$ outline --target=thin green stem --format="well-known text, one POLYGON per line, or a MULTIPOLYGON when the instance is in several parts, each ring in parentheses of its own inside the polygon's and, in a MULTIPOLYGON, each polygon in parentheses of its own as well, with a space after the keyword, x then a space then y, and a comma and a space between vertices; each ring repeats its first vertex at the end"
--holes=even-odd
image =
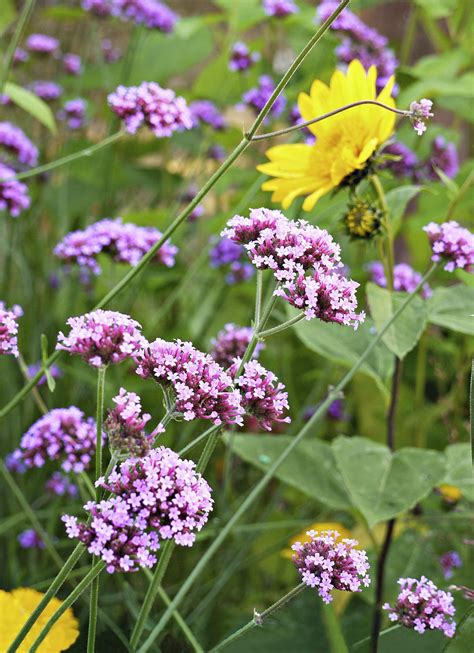
POLYGON ((472 465, 474 470, 474 359, 471 364, 470 387, 470 398, 469 402, 470 422, 470 434, 471 456, 472 465))
MULTIPOLYGON (((380 637, 382 637, 389 633, 394 631, 402 627, 400 624, 396 624, 380 632, 380 637)), ((353 644, 352 643, 351 649, 355 649, 358 648, 364 644, 367 644, 370 640, 370 636, 368 636, 357 642, 353 644)))
POLYGON ((348 648, 338 619, 335 612, 333 603, 328 604, 322 603, 322 611, 326 634, 329 641, 331 653, 348 653, 348 648))
POLYGON ((212 426, 179 451, 179 456, 181 457, 209 436, 216 430, 222 428, 219 426, 212 426))
POLYGON ((390 217, 390 210, 386 198, 383 187, 378 176, 373 174, 370 178, 371 183, 377 195, 383 215, 383 219, 387 234, 387 255, 385 263, 385 273, 387 281, 387 287, 391 292, 393 289, 394 250, 394 239, 393 228, 390 217))
POLYGON ((453 216, 455 210, 460 201, 464 196, 470 189, 474 184, 474 171, 471 171, 459 189, 455 196, 451 201, 448 207, 447 215, 445 220, 450 220, 453 216))
POLYGON ((304 319, 304 314, 299 314, 279 325, 273 328, 260 332, 259 337, 261 338, 265 338, 285 330, 291 327, 304 319))
MULTIPOLYGON (((42 414, 47 414, 48 410, 36 386, 32 390, 32 391, 33 398, 38 408, 42 414)), ((21 353, 20 353, 18 357, 18 363, 21 372, 26 381, 29 381, 30 377, 28 367, 25 362, 21 353)))
POLYGON ((35 3, 35 0, 25 0, 15 31, 6 51, 1 73, 0 82, 0 93, 3 93, 5 85, 8 80, 14 56, 15 51, 33 11, 35 3))
POLYGON ((263 270, 257 270, 256 277, 256 293, 255 306, 254 325, 257 326, 260 321, 261 310, 262 304, 263 278, 263 270))
POLYGON ((409 15, 405 29, 405 32, 400 51, 400 64, 403 66, 408 64, 416 35, 417 29, 417 23, 418 19, 417 8, 416 6, 411 6, 409 15))
MULTIPOLYGON (((179 612, 176 609, 173 613, 173 617, 185 636, 192 648, 195 653, 204 653, 204 650, 191 630, 179 612)), ((158 589, 158 594, 165 604, 166 606, 170 606, 171 600, 165 590, 160 586, 158 589)))
POLYGON ((274 462, 262 478, 243 501, 215 539, 210 545, 192 571, 185 580, 169 606, 160 619, 139 651, 145 653, 150 647, 168 622, 173 609, 179 606, 181 602, 188 594, 189 590, 232 530, 234 526, 252 505, 269 483, 280 466, 301 441, 313 428, 317 421, 325 415, 327 409, 332 402, 344 389, 361 367, 388 330, 414 298, 435 269, 437 265, 433 264, 421 280, 414 292, 409 295, 380 330, 358 360, 331 391, 312 416, 274 462))

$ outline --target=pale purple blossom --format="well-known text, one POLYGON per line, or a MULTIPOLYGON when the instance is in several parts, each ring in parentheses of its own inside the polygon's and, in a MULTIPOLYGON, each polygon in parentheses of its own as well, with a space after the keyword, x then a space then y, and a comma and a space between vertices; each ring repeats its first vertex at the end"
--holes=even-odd
POLYGON ((45 544, 41 536, 33 529, 26 529, 20 533, 17 537, 18 542, 22 549, 27 549, 45 549, 45 544))
POLYGON ((409 147, 398 141, 388 145, 383 149, 382 154, 386 154, 397 158, 393 160, 389 159, 383 162, 383 168, 388 168, 396 177, 412 177, 415 173, 419 162, 416 154, 409 147))
POLYGON ((469 272, 473 272, 474 266, 474 234, 467 229, 462 227, 458 222, 452 220, 441 224, 432 222, 422 228, 428 235, 433 254, 431 260, 436 262, 443 261, 445 270, 452 272, 456 269, 463 269, 469 272))
POLYGON ((388 603, 383 604, 383 609, 388 610, 388 616, 391 621, 416 631, 421 634, 428 630, 439 630, 448 638, 454 637, 456 625, 453 619, 455 612, 452 594, 438 589, 434 583, 423 576, 419 580, 411 578, 402 578, 398 580, 401 590, 393 607, 388 603))
POLYGON ((114 8, 114 14, 125 20, 130 20, 139 25, 143 25, 149 29, 156 29, 164 33, 168 33, 172 32, 178 19, 178 15, 174 12, 165 4, 157 0, 113 0, 114 8))
POLYGON ((426 121, 434 116, 434 115, 431 111, 433 104, 432 100, 422 99, 419 101, 414 101, 410 104, 411 120, 413 126, 417 134, 421 136, 426 130, 426 121))
POLYGON ((66 495, 73 498, 78 495, 78 488, 74 483, 70 481, 68 477, 60 472, 56 471, 52 475, 45 483, 45 490, 49 493, 58 496, 64 496, 66 495))
POLYGON ((101 42, 101 49, 103 58, 106 63, 113 63, 121 58, 123 52, 119 48, 115 47, 110 39, 103 39, 101 42))
MULTIPOLYGON (((393 271, 393 290, 406 292, 410 293, 414 292, 423 276, 409 265, 405 263, 395 264, 393 271)), ((374 261, 368 265, 371 276, 371 281, 383 288, 387 288, 387 282, 383 263, 379 261, 374 261)), ((432 293, 429 284, 424 284, 420 295, 425 299, 429 298, 432 293)))
POLYGON ((37 33, 35 34, 31 34, 27 39, 25 45, 27 49, 31 52, 42 54, 53 54, 57 52, 59 48, 59 42, 56 38, 43 34, 37 33))
MULTIPOLYGON (((212 348, 210 354, 215 361, 225 369, 228 369, 233 363, 235 358, 242 358, 253 336, 253 329, 249 327, 242 327, 232 323, 227 323, 224 327, 211 342, 212 348)), ((264 347, 264 343, 259 341, 251 357, 257 358, 260 352, 264 347)))
POLYGON ((421 171, 421 178, 427 178, 438 182, 439 178, 436 170, 439 170, 450 178, 455 178, 459 170, 459 162, 457 150, 455 144, 451 142, 447 142, 443 136, 439 135, 432 142, 430 154, 421 171))
POLYGON ((22 48, 18 47, 15 50, 13 58, 13 63, 14 65, 28 61, 29 57, 29 55, 27 51, 22 48))
POLYGON ((136 457, 141 457, 148 454, 152 440, 144 431, 146 425, 152 417, 149 413, 142 413, 140 396, 133 392, 127 392, 124 388, 120 388, 119 394, 115 396, 112 401, 117 405, 109 412, 104 424, 104 429, 107 434, 109 445, 112 450, 116 450, 120 452, 126 452, 130 455, 136 457))
POLYGON ((449 579, 454 575, 454 569, 462 568, 462 560, 458 552, 454 551, 448 551, 440 556, 439 561, 443 571, 444 578, 449 579))
MULTIPOLYGON (((271 77, 267 75, 263 75, 259 77, 258 86, 244 93, 242 100, 243 100, 243 104, 253 109, 255 113, 260 113, 271 96, 275 89, 275 84, 271 77)), ((286 98, 280 94, 274 101, 270 110, 269 115, 276 117, 282 113, 286 105, 286 98)), ((268 117, 264 120, 268 121, 268 117)))
POLYGON ((189 109, 191 113, 193 122, 193 127, 197 127, 202 123, 207 124, 216 130, 221 130, 225 128, 226 124, 225 119, 214 103, 208 100, 196 100, 189 105, 189 109))
POLYGON ((245 250, 242 246, 223 236, 214 246, 210 251, 210 258, 211 266, 215 268, 224 267, 228 269, 225 279, 227 284, 232 285, 247 281, 254 275, 255 269, 248 261, 245 250))
POLYGON ((16 174, 14 170, 0 162, 0 211, 5 210, 13 217, 18 217, 23 210, 29 208, 30 204, 30 199, 28 195, 28 190, 27 186, 17 179, 12 179, 16 174))
POLYGON ((263 0, 263 8, 266 14, 272 17, 283 18, 287 16, 298 12, 299 8, 298 7, 293 0, 263 0))
POLYGON ((251 52, 246 44, 240 41, 234 43, 232 47, 229 62, 229 70, 241 72, 247 70, 253 66, 256 62, 260 60, 260 54, 256 52, 251 52))
POLYGON ((89 12, 101 18, 104 18, 114 14, 118 13, 118 4, 117 0, 82 0, 81 5, 84 10, 89 12))
POLYGON ((19 305, 15 305, 10 309, 6 308, 5 303, 0 300, 0 355, 12 355, 16 357, 19 357, 18 342, 18 318, 23 315, 23 310, 19 305))
POLYGON ((61 96, 63 92, 63 88, 58 84, 52 81, 48 80, 37 80, 28 85, 29 90, 30 90, 41 99, 47 102, 51 102, 57 100, 61 96))
POLYGON ((361 592, 362 588, 370 585, 370 578, 367 573, 369 569, 366 551, 354 548, 359 544, 356 540, 346 538, 340 539, 338 531, 325 531, 319 532, 312 530, 307 533, 311 540, 305 543, 297 542, 291 547, 294 552, 292 559, 301 577, 302 582, 312 588, 316 588, 324 603, 331 603, 333 599, 331 591, 335 589, 340 591, 361 592))
MULTIPOLYGON (((30 167, 36 166, 38 162, 38 149, 26 135, 23 130, 9 122, 0 122, 0 148, 12 156, 22 165, 30 167)), ((3 159, 3 151, 0 156, 3 159)))
POLYGON ((75 130, 82 128, 86 122, 87 101, 82 98, 75 98, 66 102, 65 102, 61 110, 57 114, 57 118, 65 122, 70 129, 75 130))
POLYGON ((82 63, 81 58, 79 55, 72 53, 66 53, 63 57, 62 61, 64 69, 68 74, 75 76, 80 75, 82 71, 82 63))

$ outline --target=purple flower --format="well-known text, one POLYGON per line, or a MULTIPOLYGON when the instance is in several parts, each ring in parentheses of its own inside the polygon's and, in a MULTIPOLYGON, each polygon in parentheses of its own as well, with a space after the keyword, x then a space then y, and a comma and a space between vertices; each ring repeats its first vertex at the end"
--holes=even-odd
POLYGON ((69 128, 74 130, 82 128, 86 122, 86 117, 87 101, 81 98, 75 98, 64 103, 63 107, 57 114, 58 119, 66 122, 66 123, 69 128))
POLYGON ((220 267, 240 260, 241 257, 244 252, 243 248, 238 244, 234 242, 229 238, 223 237, 217 243, 210 251, 210 258, 212 267, 220 267))
POLYGON ((26 166, 32 167, 37 165, 38 161, 38 149, 20 128, 9 122, 0 122, 0 146, 5 149, 8 153, 13 154, 20 163, 26 166))
POLYGON ((439 630, 447 637, 454 637, 456 625, 452 617, 456 613, 451 593, 440 590, 423 575, 420 580, 409 578, 400 578, 398 582, 402 588, 393 608, 387 603, 383 604, 383 609, 388 610, 390 620, 422 634, 427 630, 439 630))
POLYGON ((431 260, 437 262, 442 260, 445 262, 444 269, 452 273, 456 268, 463 269, 469 272, 473 271, 474 265, 474 235, 467 229, 462 227, 455 221, 449 221, 441 224, 432 222, 422 228, 428 235, 433 254, 431 260))
MULTIPOLYGON (((20 306, 14 305, 11 309, 7 309, 4 302, 0 300, 0 355, 11 355, 18 357, 19 355, 17 333, 18 335, 18 326, 17 319, 23 315, 23 311, 20 306)), ((1 166, 0 168, 0 175, 1 173, 1 166)))
POLYGON ((276 290, 275 294, 283 298, 296 308, 303 311, 307 320, 317 318, 325 322, 331 322, 351 326, 355 329, 365 318, 365 313, 356 314, 357 303, 356 290, 360 284, 336 273, 330 273, 320 268, 320 266, 315 266, 314 271, 306 277, 302 271, 291 281, 286 282, 283 287, 276 290))
POLYGON ((114 469, 107 479, 101 478, 96 482, 97 486, 105 489, 113 494, 111 498, 98 502, 88 502, 84 507, 92 518, 89 525, 78 522, 76 517, 62 516, 69 538, 77 538, 84 543, 91 554, 101 557, 107 564, 106 570, 110 573, 120 571, 133 572, 142 567, 152 567, 157 561, 155 553, 160 547, 160 541, 173 539, 180 546, 192 546, 196 538, 195 533, 202 529, 213 506, 210 487, 203 477, 196 472, 194 462, 182 459, 170 449, 161 446, 140 459, 129 459, 114 469))
POLYGON ((68 477, 60 472, 54 472, 51 477, 51 478, 46 481, 45 486, 45 490, 51 494, 58 496, 62 496, 67 495, 71 497, 75 497, 78 495, 78 491, 77 486, 68 479, 68 477))
POLYGON ((237 357, 229 369, 229 373, 235 380, 235 385, 241 391, 243 405, 246 413, 256 418, 260 426, 267 431, 271 431, 275 422, 291 423, 290 417, 283 417, 284 412, 289 409, 288 394, 284 391, 285 387, 272 372, 267 370, 255 360, 245 363, 241 374, 235 379, 236 374, 240 366, 241 360, 237 357))
POLYGON ((199 351, 191 343, 178 340, 170 343, 159 338, 145 346, 135 357, 138 367, 137 374, 143 378, 152 378, 158 382, 168 397, 169 403, 175 406, 175 411, 186 421, 200 418, 210 420, 215 424, 242 424, 242 416, 244 412, 239 391, 234 389, 232 378, 210 356, 199 351))
POLYGON ((228 285, 233 285, 245 282, 252 278, 255 273, 255 269, 250 263, 235 262, 230 265, 230 270, 226 276, 225 280, 228 285))
POLYGON ((263 8, 266 14, 270 16, 281 18, 285 17, 292 14, 297 13, 299 10, 298 6, 291 0, 263 0, 263 8))
POLYGON ((43 540, 39 534, 33 529, 28 529, 21 532, 17 537, 18 542, 23 549, 30 549, 34 548, 43 549, 45 548, 45 544, 43 540))
POLYGON ((252 67, 256 62, 260 60, 260 54, 256 52, 251 52, 245 43, 238 41, 232 47, 229 62, 229 70, 241 72, 252 67))
POLYGON ((117 0, 82 0, 81 6, 84 10, 89 12, 101 18, 107 17, 113 14, 116 15, 118 12, 118 4, 117 0))
POLYGON ((130 87, 118 86, 116 91, 108 96, 108 102, 111 109, 124 121, 126 131, 134 135, 141 125, 147 124, 156 137, 170 137, 175 130, 192 129, 193 123, 191 113, 184 99, 176 94, 170 89, 165 89, 153 82, 143 82, 137 87, 130 87))
POLYGON ((26 62, 29 58, 29 54, 23 48, 17 47, 14 53, 13 60, 13 64, 17 64, 26 62))
POLYGON ((425 121, 434 116, 434 115, 431 111, 433 104, 432 100, 422 99, 419 101, 413 101, 410 105, 411 118, 412 124, 417 134, 421 136, 427 129, 425 121))
POLYGON ((224 148, 222 146, 218 145, 213 145, 208 148, 207 154, 210 158, 216 161, 220 161, 224 160, 226 156, 226 152, 224 148))
MULTIPOLYGON (((258 87, 248 90, 243 96, 243 103, 258 113, 262 110, 266 103, 270 98, 275 89, 275 85, 271 77, 267 75, 263 75, 259 77, 259 82, 258 87)), ((270 110, 270 115, 277 117, 282 113, 286 105, 286 100, 283 95, 279 95, 275 100, 270 110)))
POLYGON ((426 178, 431 180, 438 181, 439 177, 437 173, 437 168, 449 178, 454 178, 457 174, 459 170, 459 163, 458 156, 455 144, 451 142, 446 142, 443 136, 437 136, 432 143, 431 154, 420 172, 421 179, 426 178))
MULTIPOLYGON (((393 290, 411 293, 415 290, 423 276, 409 265, 405 263, 401 263, 394 266, 393 271, 393 290)), ((383 288, 387 288, 387 283, 383 264, 379 261, 375 261, 368 266, 371 276, 372 282, 383 288)), ((421 296, 425 299, 429 298, 432 293, 430 286, 425 283, 421 292, 421 296)))
MULTIPOLYGON (((66 262, 76 262, 82 270, 89 271, 96 275, 100 274, 101 269, 96 259, 100 253, 108 254, 115 261, 135 266, 143 256, 162 237, 162 233, 153 227, 144 227, 128 223, 122 223, 121 217, 114 220, 106 218, 91 225, 85 229, 69 233, 54 249, 54 254, 66 262)), ((171 268, 175 263, 175 257, 178 251, 177 247, 166 241, 155 254, 153 261, 171 268)))
POLYGON ((27 49, 31 52, 42 54, 52 54, 56 52, 59 48, 59 42, 56 38, 46 35, 37 33, 39 34, 31 34, 27 39, 25 44, 27 49))
POLYGON ((453 569, 462 567, 462 561, 460 555, 455 551, 449 551, 440 556, 439 561, 443 571, 444 579, 450 579, 453 575, 453 569))
MULTIPOLYGON (((348 415, 345 413, 343 399, 335 399, 329 406, 327 410, 327 417, 332 420, 336 421, 340 421, 348 419, 348 415)), ((303 414, 303 421, 309 421, 319 406, 319 404, 315 406, 308 406, 305 410, 303 414)))
POLYGON ((87 469, 94 453, 96 442, 96 426, 93 418, 84 418, 84 413, 75 406, 67 408, 54 409, 44 415, 31 426, 21 439, 19 448, 12 453, 9 462, 9 467, 15 469, 18 464, 23 464, 26 468, 41 467, 47 462, 53 460, 58 460, 64 471, 77 473, 87 469))
MULTIPOLYGON (((211 342, 212 348, 210 354, 215 361, 225 369, 228 369, 233 363, 235 358, 242 358, 253 336, 253 330, 249 327, 241 327, 232 323, 227 323, 224 327, 211 342)), ((264 343, 258 343, 252 356, 254 358, 258 358, 259 353, 264 347, 264 343)))
POLYGON ((40 98, 47 102, 53 101, 57 99, 62 95, 63 91, 62 87, 58 84, 54 82, 47 80, 37 80, 28 85, 29 90, 30 90, 36 95, 40 98))
POLYGON ((68 53, 63 56, 62 62, 64 69, 68 74, 76 76, 81 74, 82 70, 82 63, 81 58, 78 54, 68 53))
POLYGON ((127 392, 124 388, 120 388, 119 394, 111 400, 117 405, 114 409, 110 410, 104 424, 104 429, 107 434, 109 445, 112 450, 116 450, 120 452, 125 452, 134 457, 141 457, 145 455, 149 452, 152 439, 144 433, 144 429, 146 425, 151 418, 151 415, 146 413, 142 414, 140 397, 135 393, 131 392, 127 392))
POLYGON ((60 331, 56 348, 61 349, 80 356, 92 366, 99 367, 120 362, 137 354, 144 342, 140 324, 127 315, 113 311, 106 311, 101 309, 76 317, 68 318, 67 323, 71 328, 67 337, 60 331))
POLYGON ((217 108, 214 103, 208 100, 196 100, 189 105, 189 109, 191 112, 193 123, 193 127, 197 127, 202 123, 209 124, 214 130, 221 130, 225 128, 226 124, 224 118, 217 108))
POLYGON ((331 603, 333 599, 331 591, 335 589, 343 591, 360 592, 362 587, 367 587, 370 583, 370 578, 367 574, 369 567, 366 552, 355 548, 359 543, 355 540, 345 538, 340 540, 338 531, 327 531, 319 532, 311 530, 306 533, 312 539, 305 543, 297 542, 291 547, 294 552, 292 559, 301 577, 302 582, 309 587, 316 588, 324 603, 331 603))
POLYGON ((396 177, 412 177, 415 173, 418 163, 418 157, 413 151, 401 142, 394 142, 387 146, 383 150, 383 154, 387 154, 392 156, 396 156, 398 160, 388 160, 384 162, 383 167, 389 169, 396 177))
POLYGON ((0 163, 0 211, 5 210, 13 217, 18 217, 21 212, 30 206, 30 199, 28 195, 28 187, 17 179, 10 179, 15 176, 15 172, 12 168, 0 163))
POLYGON ((103 58, 106 63, 112 63, 120 59, 122 55, 122 51, 118 48, 114 47, 112 41, 109 39, 103 39, 101 42, 101 49, 103 58))
POLYGON ((178 19, 178 15, 174 12, 166 5, 158 0, 112 0, 115 6, 114 13, 123 19, 130 20, 139 25, 143 25, 149 29, 157 29, 164 33, 168 33, 172 32, 178 19))
MULTIPOLYGON (((42 362, 37 362, 39 363, 32 364, 28 366, 28 375, 33 378, 42 367, 42 362)), ((54 364, 49 368, 49 372, 52 378, 61 378, 62 374, 61 370, 54 364)), ((42 375, 36 385, 41 386, 45 384, 47 380, 46 375, 42 375)))

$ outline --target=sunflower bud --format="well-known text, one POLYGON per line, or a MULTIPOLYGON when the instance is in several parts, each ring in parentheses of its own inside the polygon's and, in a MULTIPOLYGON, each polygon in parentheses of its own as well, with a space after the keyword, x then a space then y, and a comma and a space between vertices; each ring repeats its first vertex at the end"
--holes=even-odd
POLYGON ((348 234, 354 239, 371 239, 380 232, 382 221, 382 212, 364 200, 359 199, 350 203, 346 214, 343 219, 348 234))

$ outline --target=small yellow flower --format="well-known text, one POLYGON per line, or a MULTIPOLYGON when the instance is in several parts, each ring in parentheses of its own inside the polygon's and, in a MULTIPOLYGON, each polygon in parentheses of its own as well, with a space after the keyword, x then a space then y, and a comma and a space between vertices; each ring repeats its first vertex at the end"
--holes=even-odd
MULTIPOLYGON (((0 652, 6 652, 28 618, 41 600, 44 594, 33 589, 25 588, 20 588, 7 592, 0 589, 0 652)), ((37 650, 41 653, 59 653, 70 648, 79 636, 78 621, 69 607, 52 628, 37 650)), ((39 634, 50 618, 63 602, 58 599, 53 598, 38 619, 18 649, 18 653, 27 653, 39 634)))
POLYGON ((292 558, 293 552, 291 546, 297 542, 305 543, 310 541, 311 538, 307 535, 307 532, 312 530, 320 532, 329 530, 332 531, 336 531, 340 534, 338 539, 351 538, 352 536, 350 531, 340 523, 336 522, 314 522, 297 535, 291 538, 289 541, 290 548, 284 549, 281 553, 283 557, 290 559, 292 558))
POLYGON ((450 503, 454 503, 458 502, 461 498, 462 494, 461 490, 457 487, 453 485, 446 484, 442 484, 437 488, 440 494, 444 500, 450 503))
POLYGON ((344 224, 349 235, 354 239, 371 239, 380 232, 381 226, 382 215, 379 210, 363 200, 357 199, 349 204, 347 213, 344 217, 344 224))
MULTIPOLYGON (((296 197, 304 195, 303 210, 310 211, 322 196, 347 181, 353 173, 367 169, 370 157, 393 133, 395 118, 394 113, 377 106, 363 105, 348 110, 308 127, 316 137, 316 144, 287 144, 274 146, 266 152, 269 162, 258 166, 258 170, 274 177, 262 185, 262 190, 273 191, 272 200, 281 203, 283 208, 288 208, 296 197)), ((395 108, 395 103, 391 95, 394 82, 393 76, 377 97, 376 92, 376 68, 372 65, 367 73, 359 60, 352 60, 345 74, 338 70, 332 75, 329 87, 319 80, 314 81, 309 95, 301 93, 297 101, 303 120, 310 120, 347 104, 362 100, 376 100, 395 108)))

